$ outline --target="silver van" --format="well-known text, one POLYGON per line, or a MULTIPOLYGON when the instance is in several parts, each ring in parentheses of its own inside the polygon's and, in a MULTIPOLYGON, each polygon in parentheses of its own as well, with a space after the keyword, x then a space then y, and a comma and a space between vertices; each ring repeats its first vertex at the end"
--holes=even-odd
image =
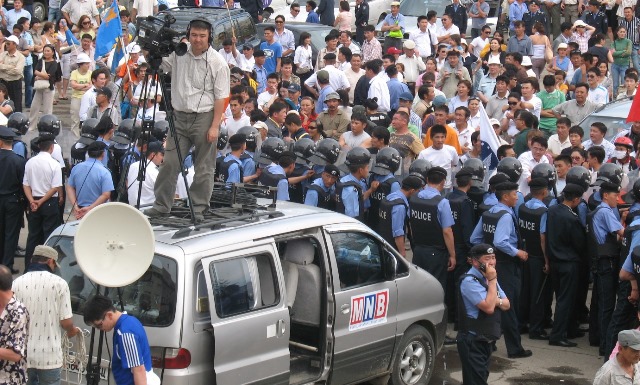
MULTIPOLYGON (((107 293, 117 305, 139 319, 145 327, 152 350, 154 370, 166 385, 356 383, 427 384, 433 372, 435 358, 442 346, 446 327, 446 316, 443 289, 432 276, 406 261, 367 226, 343 215, 303 205, 278 202, 276 211, 225 208, 224 218, 202 228, 155 224, 155 256, 147 272, 136 282, 120 289, 109 289, 107 293)), ((78 221, 57 229, 47 243, 60 251, 61 274, 69 283, 75 324, 82 326, 82 306, 96 291, 96 286, 82 272, 76 261, 73 244, 78 221)), ((102 357, 101 384, 114 383, 109 367, 112 337, 109 333, 102 357)), ((75 364, 69 364, 62 374, 68 384, 77 383, 75 364)), ((89 351, 89 337, 84 344, 89 351)))

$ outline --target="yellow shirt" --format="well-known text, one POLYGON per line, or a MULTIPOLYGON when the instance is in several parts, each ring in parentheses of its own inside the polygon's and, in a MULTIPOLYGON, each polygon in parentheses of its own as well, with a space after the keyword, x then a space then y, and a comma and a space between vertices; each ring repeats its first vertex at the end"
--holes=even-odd
MULTIPOLYGON (((77 83, 82 85, 87 84, 91 84, 91 71, 88 70, 85 75, 81 74, 77 69, 71 72, 70 79, 72 81, 76 81, 77 83)), ((72 97, 77 99, 81 99, 85 92, 86 91, 82 91, 73 89, 72 92, 72 97)))

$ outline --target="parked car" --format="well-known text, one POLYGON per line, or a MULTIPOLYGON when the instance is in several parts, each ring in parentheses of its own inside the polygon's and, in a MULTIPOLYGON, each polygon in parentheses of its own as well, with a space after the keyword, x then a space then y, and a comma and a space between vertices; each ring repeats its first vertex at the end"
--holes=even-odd
MULTIPOLYGON (((387 12, 390 2, 387 0, 368 0, 369 10, 369 24, 375 25, 384 18, 385 12, 387 12)), ((278 15, 282 15, 285 17, 285 21, 290 21, 290 6, 293 2, 293 0, 286 0, 287 6, 282 7, 274 10, 275 11, 270 19, 274 18, 278 15)), ((299 20, 306 21, 307 14, 305 7, 306 1, 300 0, 299 3, 301 8, 300 13, 296 19, 299 20)), ((356 4, 354 0, 349 2, 351 12, 354 13, 356 4)), ((337 6, 334 10, 334 14, 337 16, 340 11, 337 6)), ((355 17, 352 26, 352 31, 355 31, 355 17)), ((336 5, 340 2, 336 0, 336 5)))
MULTIPOLYGON (((325 47, 325 37, 334 29, 325 25, 312 23, 297 23, 294 22, 290 23, 286 23, 284 28, 291 30, 294 35, 297 47, 300 35, 303 32, 309 32, 311 35, 311 41, 313 60, 315 66, 318 51, 325 47)), ((258 36, 262 38, 266 26, 275 26, 274 22, 269 22, 265 23, 259 23, 256 25, 258 36)), ((354 40, 352 43, 359 47, 359 46, 354 40)))
MULTIPOLYGON (((48 2, 43 0, 33 0, 33 16, 44 22, 47 21, 48 2)), ((13 9, 14 0, 6 0, 2 2, 2 6, 8 10, 13 9)))
POLYGON ((591 124, 598 122, 604 123, 607 128, 606 139, 612 141, 621 132, 629 129, 632 124, 625 123, 630 110, 633 99, 631 98, 626 98, 619 101, 614 101, 602 106, 593 113, 586 117, 583 121, 578 124, 588 134, 591 124))
MULTIPOLYGON (((268 200, 258 200, 258 206, 238 208, 235 215, 225 206, 209 228, 204 221, 196 227, 175 217, 163 223, 151 221, 155 237, 153 261, 145 274, 135 282, 106 294, 143 324, 150 343, 154 370, 166 385, 257 384, 348 384, 366 382, 397 385, 427 384, 434 370, 435 357, 442 348, 446 327, 446 311, 443 288, 433 276, 401 257, 394 249, 367 226, 352 218, 310 206, 278 201, 275 208, 267 209, 268 200)), ((61 275, 69 283, 74 324, 83 325, 82 308, 96 292, 96 286, 81 270, 75 255, 74 242, 78 222, 65 224, 46 243, 58 249, 61 275)), ((109 368, 112 337, 108 333, 102 355, 101 385, 114 380, 109 368)), ((62 370, 63 385, 76 383, 78 377, 65 373, 73 364, 62 370)), ((88 352, 90 340, 87 336, 85 343, 88 352)), ((78 346, 71 348, 77 354, 78 346)))

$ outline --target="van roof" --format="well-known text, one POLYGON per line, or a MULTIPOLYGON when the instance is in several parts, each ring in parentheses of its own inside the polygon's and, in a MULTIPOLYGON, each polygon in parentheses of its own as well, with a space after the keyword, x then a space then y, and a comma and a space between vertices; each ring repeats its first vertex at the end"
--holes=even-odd
POLYGON ((155 17, 163 18, 163 14, 170 14, 175 17, 176 21, 170 28, 181 33, 185 33, 188 25, 195 17, 204 18, 213 24, 219 20, 243 14, 249 15, 244 9, 232 9, 212 7, 200 7, 178 6, 179 7, 170 8, 159 12, 155 17))
MULTIPOLYGON (((250 220, 231 220, 214 228, 204 228, 190 231, 186 230, 194 226, 169 226, 159 225, 153 226, 156 243, 178 246, 183 249, 185 254, 197 253, 206 249, 222 247, 256 239, 266 238, 309 228, 332 224, 346 223, 361 224, 361 222, 347 216, 330 211, 302 204, 278 201, 276 211, 272 211, 273 215, 263 215, 250 220), (213 236, 206 240, 206 244, 202 243, 204 236, 213 236)), ((61 230, 55 230, 52 235, 74 236, 76 232, 79 221, 74 221, 62 226, 61 230)))

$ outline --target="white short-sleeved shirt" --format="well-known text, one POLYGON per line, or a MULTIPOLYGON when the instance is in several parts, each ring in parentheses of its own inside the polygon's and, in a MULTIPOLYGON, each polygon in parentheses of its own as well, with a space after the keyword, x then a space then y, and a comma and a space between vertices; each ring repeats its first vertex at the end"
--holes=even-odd
MULTIPOLYGON (((33 197, 43 197, 50 189, 62 186, 62 171, 59 163, 48 152, 42 151, 34 157, 28 160, 25 166, 25 170, 22 184, 31 188, 33 197)), ((59 196, 55 192, 54 197, 59 196)))
POLYGON ((472 40, 471 44, 473 47, 473 53, 475 56, 479 58, 480 56, 481 51, 483 50, 486 45, 490 43, 490 39, 488 38, 484 39, 483 40, 481 36, 479 36, 472 40))
POLYGON ((519 181, 519 191, 524 195, 529 194, 530 190, 527 179, 531 176, 531 172, 536 165, 546 163, 550 163, 547 157, 543 155, 538 162, 533 157, 531 151, 528 151, 521 154, 518 158, 522 165, 522 174, 519 181))
POLYGON ((134 0, 132 7, 133 8, 137 9, 137 16, 142 17, 153 16, 154 12, 154 7, 158 6, 158 2, 155 0, 134 0))
POLYGON ((73 316, 71 307, 69 286, 65 280, 58 276, 46 271, 35 271, 24 274, 15 280, 12 288, 17 299, 25 305, 30 312, 29 335, 27 346, 28 351, 27 358, 29 368, 50 369, 59 368, 63 365, 61 343, 62 329, 60 325, 61 320, 69 319, 73 316))
MULTIPOLYGON (((145 179, 142 183, 142 190, 141 194, 140 205, 151 204, 155 202, 154 186, 159 172, 158 167, 149 160, 147 164, 145 179)), ((129 204, 136 205, 140 184, 137 179, 140 166, 140 161, 131 163, 127 177, 128 195, 129 204)))
POLYGON ((540 98, 539 98, 535 95, 533 95, 531 99, 527 101, 522 96, 521 100, 526 102, 529 103, 533 104, 534 108, 532 109, 527 109, 528 111, 532 113, 533 113, 539 120, 542 107, 542 102, 540 98))
POLYGON ((594 89, 589 89, 588 95, 587 96, 587 100, 597 104, 605 104, 609 102, 609 94, 607 90, 607 89, 602 86, 599 86, 594 89))
POLYGON ((351 131, 348 131, 344 133, 343 132, 342 136, 347 146, 351 149, 359 146, 367 140, 370 139, 370 135, 365 132, 363 132, 359 135, 355 136, 351 131))
POLYGON ((438 150, 434 149, 432 145, 419 153, 418 159, 426 159, 434 166, 438 166, 444 168, 447 172, 447 178, 444 188, 452 188, 452 169, 457 166, 459 159, 456 149, 452 146, 445 144, 442 149, 438 150))

